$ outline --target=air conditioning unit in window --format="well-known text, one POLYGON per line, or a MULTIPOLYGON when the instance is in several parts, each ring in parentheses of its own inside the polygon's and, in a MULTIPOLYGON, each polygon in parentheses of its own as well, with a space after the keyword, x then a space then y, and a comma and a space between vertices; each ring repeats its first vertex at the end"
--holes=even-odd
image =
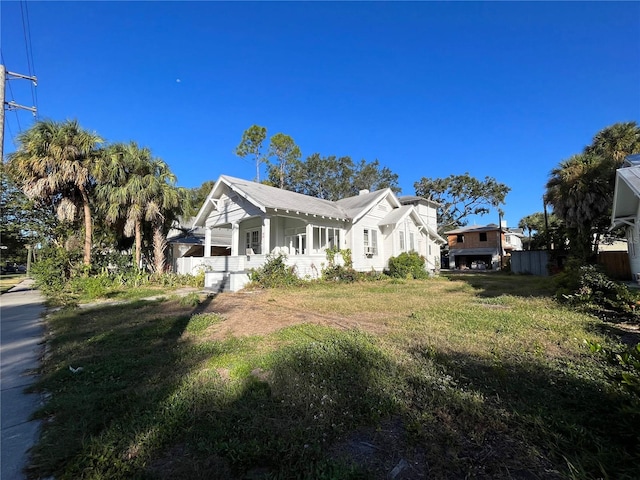
POLYGON ((374 255, 375 254, 375 250, 373 247, 367 246, 365 248, 365 255, 370 256, 374 255))

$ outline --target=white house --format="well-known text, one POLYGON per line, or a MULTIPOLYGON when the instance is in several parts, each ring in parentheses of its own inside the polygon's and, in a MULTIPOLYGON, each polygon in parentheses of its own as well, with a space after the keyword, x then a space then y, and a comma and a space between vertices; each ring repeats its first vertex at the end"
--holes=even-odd
POLYGON ((640 279, 640 161, 640 154, 636 154, 627 157, 622 167, 616 171, 616 175, 613 204, 611 229, 622 226, 626 226, 626 233, 628 253, 631 272, 635 279, 640 279))
POLYGON ((268 254, 281 252, 287 255, 287 264, 294 266, 300 278, 318 278, 326 261, 326 249, 334 247, 351 250, 354 270, 363 271, 381 271, 387 267, 389 258, 413 250, 426 257, 426 269, 436 271, 439 267, 440 246, 446 241, 437 234, 436 203, 417 197, 397 197, 390 188, 373 192, 363 191, 358 195, 334 202, 304 195, 254 182, 221 175, 195 218, 193 226, 205 228, 204 257, 177 258, 178 272, 191 274, 199 268, 205 268, 205 287, 216 287, 237 291, 248 282, 248 270, 262 266, 268 254), (220 228, 229 230, 231 234, 229 256, 211 256, 212 232, 220 228))

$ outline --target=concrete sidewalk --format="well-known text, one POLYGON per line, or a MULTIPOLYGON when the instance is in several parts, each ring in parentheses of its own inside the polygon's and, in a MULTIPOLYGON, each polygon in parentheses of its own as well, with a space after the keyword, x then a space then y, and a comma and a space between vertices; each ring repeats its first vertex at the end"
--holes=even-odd
POLYGON ((40 421, 29 421, 30 416, 40 405, 40 396, 36 394, 27 394, 23 391, 35 381, 35 373, 40 366, 40 361, 43 353, 44 327, 42 316, 45 310, 44 299, 37 290, 33 290, 34 280, 28 279, 0 296, 0 425, 1 429, 0 476, 1 480, 21 480, 26 478, 22 471, 28 460, 28 451, 38 439, 40 425, 40 421))

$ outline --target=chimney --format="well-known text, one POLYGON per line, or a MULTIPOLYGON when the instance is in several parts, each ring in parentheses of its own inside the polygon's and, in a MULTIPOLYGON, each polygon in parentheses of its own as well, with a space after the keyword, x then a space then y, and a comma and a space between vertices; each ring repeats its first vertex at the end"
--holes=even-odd
POLYGON ((369 193, 371 192, 367 189, 363 189, 359 191, 359 195, 364 195, 369 193))

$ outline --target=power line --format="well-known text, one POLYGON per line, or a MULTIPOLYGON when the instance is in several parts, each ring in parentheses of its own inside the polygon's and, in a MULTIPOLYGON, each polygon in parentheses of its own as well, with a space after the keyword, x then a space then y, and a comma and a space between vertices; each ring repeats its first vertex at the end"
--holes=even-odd
MULTIPOLYGON (((31 42, 30 26, 27 3, 25 0, 20 2, 23 31, 27 61, 28 73, 30 77, 36 77, 33 59, 32 43, 31 42)), ((34 84, 32 82, 30 88, 31 90, 32 100, 37 112, 38 105, 37 98, 37 92, 34 84)))
MULTIPOLYGON (((11 98, 11 101, 15 102, 15 98, 11 84, 7 79, 3 78, 4 79, 0 79, 0 81, 5 81, 8 86, 11 98)), ((21 124, 20 123, 18 111, 17 109, 13 109, 13 111, 15 115, 18 127, 18 133, 22 132, 21 124)), ((4 65, 6 65, 3 54, 0 51, 0 55, 1 63, 4 65)), ((4 108, 4 104, 2 107, 4 108)))

